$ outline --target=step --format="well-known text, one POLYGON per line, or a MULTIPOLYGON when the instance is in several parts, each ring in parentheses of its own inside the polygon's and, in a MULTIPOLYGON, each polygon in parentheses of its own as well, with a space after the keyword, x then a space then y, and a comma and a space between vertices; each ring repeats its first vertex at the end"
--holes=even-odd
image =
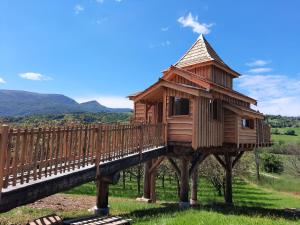
POLYGON ((131 220, 129 219, 125 219, 121 217, 117 216, 98 217, 92 216, 94 217, 89 217, 83 218, 63 221, 63 224, 68 225, 129 225, 131 224, 131 220))

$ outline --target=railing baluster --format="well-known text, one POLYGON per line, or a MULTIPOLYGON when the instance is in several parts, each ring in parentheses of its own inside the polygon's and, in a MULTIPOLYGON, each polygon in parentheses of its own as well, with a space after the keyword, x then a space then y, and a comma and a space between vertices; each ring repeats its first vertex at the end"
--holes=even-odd
POLYGON ((0 168, 0 200, 1 198, 2 189, 3 185, 4 169, 4 167, 5 163, 7 159, 8 143, 8 137, 9 127, 7 125, 3 125, 1 129, 1 134, 0 157, 0 165, 4 165, 0 168))

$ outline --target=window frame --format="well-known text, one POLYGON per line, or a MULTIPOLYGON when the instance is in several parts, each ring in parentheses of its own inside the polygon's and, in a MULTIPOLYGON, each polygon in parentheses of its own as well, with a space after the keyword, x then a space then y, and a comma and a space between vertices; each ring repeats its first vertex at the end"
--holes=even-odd
POLYGON ((250 118, 241 118, 241 125, 243 129, 255 129, 255 124, 254 119, 250 118))
MULTIPOLYGON (((179 117, 190 116, 190 106, 191 102, 189 98, 185 98, 176 96, 169 96, 169 114, 168 112, 169 117, 179 117), (187 109, 187 114, 179 113, 178 115, 176 108, 176 102, 179 102, 175 100, 177 99, 178 100, 187 100, 187 109)), ((186 111, 186 110, 180 110, 182 111, 186 111)), ((180 103, 183 104, 185 103, 180 103)))

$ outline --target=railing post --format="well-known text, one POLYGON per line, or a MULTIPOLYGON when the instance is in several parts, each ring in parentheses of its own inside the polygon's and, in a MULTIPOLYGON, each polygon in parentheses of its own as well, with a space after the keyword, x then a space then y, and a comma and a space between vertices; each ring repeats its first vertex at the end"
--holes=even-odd
POLYGON ((102 135, 102 126, 99 124, 97 127, 97 136, 96 153, 95 165, 96 167, 96 177, 99 177, 100 175, 100 171, 99 166, 101 159, 101 149, 102 145, 101 147, 102 135))
POLYGON ((140 161, 142 158, 142 154, 143 140, 143 124, 139 126, 140 140, 139 139, 140 144, 139 142, 139 147, 140 161))
POLYGON ((9 126, 7 125, 2 125, 1 133, 0 148, 0 199, 1 201, 1 197, 3 184, 4 171, 6 163, 5 164, 6 160, 8 147, 8 136, 9 126))

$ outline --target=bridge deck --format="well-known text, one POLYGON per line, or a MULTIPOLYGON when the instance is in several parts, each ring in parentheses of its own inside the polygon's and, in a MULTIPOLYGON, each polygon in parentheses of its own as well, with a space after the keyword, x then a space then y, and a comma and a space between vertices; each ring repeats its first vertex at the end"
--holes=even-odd
POLYGON ((17 206, 32 202, 36 200, 90 181, 95 179, 98 164, 102 175, 111 174, 139 163, 161 155, 165 153, 164 125, 131 125, 127 124, 125 125, 106 125, 54 128, 55 127, 34 129, 10 129, 6 126, 2 127, 1 133, 0 168, 0 191, 1 189, 0 211, 6 211, 17 206))

